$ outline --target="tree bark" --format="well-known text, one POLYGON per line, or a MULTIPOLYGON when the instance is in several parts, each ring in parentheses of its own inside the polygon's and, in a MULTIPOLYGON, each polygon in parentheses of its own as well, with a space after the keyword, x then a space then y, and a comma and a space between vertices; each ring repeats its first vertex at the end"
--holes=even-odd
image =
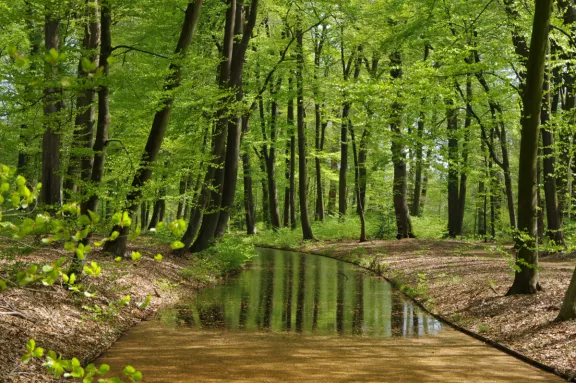
MULTIPOLYGON (((412 228, 407 201, 407 181, 406 154, 404 146, 402 142, 402 105, 397 99, 392 106, 390 128, 393 134, 392 141, 392 160, 394 165, 393 196, 397 227, 397 239, 409 238, 413 238, 412 228)), ((391 79, 398 80, 402 78, 402 57, 400 51, 395 51, 391 56, 391 79)))
POLYGON ((457 111, 454 106, 454 100, 450 99, 445 100, 446 108, 446 116, 448 132, 448 182, 447 191, 448 199, 448 235, 450 238, 454 238, 458 235, 457 231, 458 211, 459 203, 458 182, 459 144, 457 136, 458 126, 458 116, 457 111))
MULTIPOLYGON (((230 120, 228 132, 222 191, 222 199, 216 227, 214 231, 213 236, 217 239, 221 238, 225 233, 235 198, 238 174, 240 151, 241 127, 241 115, 236 115, 230 120)), ((247 48, 249 44, 256 21, 258 10, 259 0, 252 0, 249 6, 241 7, 237 4, 237 18, 235 23, 236 35, 241 34, 242 38, 235 43, 233 47, 233 53, 230 76, 230 88, 235 90, 235 96, 234 103, 237 104, 241 103, 243 99, 243 72, 247 48), (244 24, 244 18, 243 13, 246 17, 246 21, 244 24)), ((199 243, 195 248, 196 251, 206 248, 199 243)))
POLYGON ((186 197, 185 195, 187 191, 188 185, 188 175, 181 175, 179 185, 179 195, 180 195, 177 207, 176 219, 178 220, 182 219, 185 215, 184 216, 184 212, 186 201, 186 197))
POLYGON ((561 217, 559 213, 555 173, 556 163, 553 133, 549 130, 550 118, 550 113, 556 114, 557 111, 559 95, 555 92, 554 100, 551 103, 550 86, 550 79, 546 76, 544 82, 544 96, 541 114, 541 132, 543 151, 543 172, 546 210, 547 226, 547 234, 550 240, 560 247, 564 245, 561 217))
MULTIPOLYGON (((61 137, 59 132, 60 128, 59 114, 62 108, 61 91, 57 86, 59 82, 59 66, 58 62, 52 63, 48 62, 45 64, 44 77, 48 85, 44 90, 44 132, 42 144, 42 174, 41 176, 42 188, 40 192, 40 201, 52 208, 58 207, 61 203, 61 179, 59 174, 60 168, 60 145, 61 137)), ((44 31, 45 45, 47 51, 53 50, 59 52, 60 45, 59 24, 59 20, 53 12, 50 5, 46 5, 46 10, 44 31)))
POLYGON ((299 190, 300 214, 303 237, 304 240, 314 240, 308 212, 307 193, 306 143, 304 113, 305 115, 304 102, 304 90, 303 77, 304 63, 303 40, 303 33, 300 20, 299 19, 296 32, 297 48, 297 70, 296 74, 297 92, 297 121, 298 143, 299 167, 299 190))
MULTIPOLYGON (((137 210, 143 187, 151 179, 153 171, 152 165, 156 162, 169 121, 174 98, 173 92, 180 85, 182 76, 182 66, 181 61, 186 55, 196 28, 203 0, 196 0, 188 4, 179 39, 175 51, 175 60, 171 63, 169 68, 170 72, 164 84, 164 94, 160 102, 160 107, 155 115, 145 148, 140 159, 139 166, 135 174, 125 202, 126 210, 129 216, 134 215, 137 210)), ((112 231, 118 231, 120 234, 116 240, 106 242, 104 250, 119 256, 124 255, 130 228, 127 224, 125 227, 115 226, 112 231)))
MULTIPOLYGON (((245 216, 246 230, 248 235, 256 235, 256 215, 253 188, 252 167, 251 162, 250 147, 248 143, 245 143, 242 155, 244 189, 244 200, 245 216)), ((250 116, 247 114, 242 116, 242 133, 244 137, 250 130, 249 119, 250 116)))
POLYGON ((517 237, 518 248, 516 264, 519 269, 515 273, 514 281, 507 294, 535 294, 540 288, 538 267, 538 253, 536 249, 535 239, 537 234, 536 219, 537 214, 536 193, 536 175, 538 146, 540 131, 540 120, 543 85, 551 15, 553 0, 543 0, 536 2, 529 55, 527 66, 526 86, 523 96, 523 106, 522 135, 520 147, 518 202, 518 228, 521 234, 517 237))
MULTIPOLYGON (((463 233, 463 225, 464 219, 467 188, 467 173, 469 150, 468 144, 470 137, 470 130, 472 121, 472 117, 469 111, 471 109, 467 107, 467 114, 466 114, 464 127, 465 131, 464 141, 462 151, 462 165, 460 171, 460 181, 458 203, 456 229, 456 233, 461 236, 463 233)), ((470 79, 468 76, 466 84, 466 104, 470 106, 473 96, 472 84, 470 79)))
MULTIPOLYGON (((359 213, 361 227, 360 228, 360 235, 359 242, 367 242, 366 229, 366 224, 364 212, 364 208, 362 204, 360 193, 360 185, 357 181, 355 190, 356 194, 357 202, 357 210, 359 213)), ((354 166, 356 178, 359 178, 359 164, 357 147, 355 138, 354 129, 351 123, 349 126, 352 142, 353 152, 354 166)))
POLYGON ((86 0, 87 20, 84 26, 84 36, 82 44, 82 49, 89 53, 81 58, 78 67, 78 78, 84 89, 80 90, 76 99, 76 106, 77 112, 75 120, 75 127, 71 153, 64 188, 69 200, 72 193, 79 191, 80 187, 88 183, 90 179, 92 167, 92 155, 86 154, 93 150, 94 140, 95 112, 96 89, 90 85, 89 73, 93 73, 96 71, 84 68, 83 60, 88 60, 92 63, 97 64, 98 60, 98 55, 96 52, 100 43, 100 24, 98 10, 98 0, 86 0), (82 154, 76 153, 83 148, 86 153, 82 154))
MULTIPOLYGON (((106 153, 106 147, 108 139, 108 133, 110 122, 110 112, 109 108, 110 90, 107 84, 101 84, 98 89, 98 115, 97 128, 93 148, 94 153, 90 178, 90 188, 99 188, 104 174, 104 169, 106 153)), ((99 65, 103 77, 107 78, 109 74, 109 65, 108 60, 112 52, 111 28, 112 22, 110 0, 100 0, 100 29, 101 27, 99 65)), ((97 212, 99 200, 99 194, 97 190, 89 190, 89 197, 86 203, 82 205, 82 213, 85 214, 89 211, 97 212)))

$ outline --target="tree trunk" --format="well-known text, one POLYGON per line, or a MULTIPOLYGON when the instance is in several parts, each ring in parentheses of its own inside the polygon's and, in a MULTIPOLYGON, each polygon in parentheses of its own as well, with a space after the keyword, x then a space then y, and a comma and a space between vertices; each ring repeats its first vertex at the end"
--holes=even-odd
MULTIPOLYGON (((456 230, 457 235, 463 235, 463 225, 464 219, 467 188, 467 173, 469 150, 468 144, 470 137, 470 129, 472 121, 472 117, 470 113, 470 108, 467 108, 467 112, 464 125, 465 133, 464 141, 462 151, 462 164, 460 172, 460 184, 459 191, 456 230)), ((472 101, 472 84, 469 77, 467 78, 466 89, 466 101, 467 105, 470 105, 472 101)))
POLYGON ((149 219, 149 216, 148 205, 146 201, 142 201, 140 208, 141 217, 140 222, 141 220, 141 229, 143 230, 148 226, 149 222, 148 217, 149 219))
POLYGON ((75 127, 71 153, 64 188, 69 200, 71 193, 77 192, 81 186, 87 184, 90 179, 92 167, 92 156, 87 154, 80 155, 77 151, 83 149, 88 152, 93 150, 94 140, 95 113, 96 89, 90 86, 90 80, 88 77, 89 73, 94 73, 96 69, 84 68, 83 60, 89 60, 90 63, 97 64, 98 59, 98 55, 93 53, 97 50, 100 42, 100 24, 98 12, 98 0, 86 0, 87 16, 87 21, 84 26, 84 36, 82 44, 82 49, 90 54, 81 58, 78 67, 78 75, 79 81, 85 89, 80 90, 77 96, 76 103, 77 114, 75 120, 75 127))
MULTIPOLYGON (((393 196, 397 227, 397 239, 409 238, 413 238, 412 228, 407 201, 407 179, 406 156, 404 145, 402 142, 402 106, 399 101, 395 101, 392 108, 390 128, 393 134, 392 141, 392 160, 394 165, 393 196)), ((402 78, 402 57, 400 51, 395 51, 390 57, 392 66, 391 73, 391 78, 397 80, 402 78)), ((401 97, 399 93, 397 97, 401 97)))
MULTIPOLYGON (((218 215, 217 225, 214 230, 213 236, 220 239, 225 233, 235 198, 238 174, 240 151, 241 127, 241 116, 237 115, 232 118, 229 123, 223 181, 221 206, 218 215)), ((243 72, 247 48, 252 36, 252 32, 256 22, 259 0, 252 0, 249 6, 242 7, 237 5, 235 26, 236 36, 241 34, 242 38, 234 42, 229 84, 229 88, 234 89, 235 93, 234 105, 241 103, 243 99, 243 72), (244 14, 247 20, 244 24, 244 14)), ((205 241, 195 246, 195 251, 203 250, 208 242, 205 241)))
POLYGON ((574 319, 576 319, 576 268, 573 274, 568 288, 564 297, 560 312, 555 321, 564 321, 574 319))
POLYGON ((324 221, 324 205, 321 164, 322 144, 324 140, 324 135, 325 129, 322 120, 320 105, 316 102, 315 107, 315 142, 316 154, 315 158, 316 194, 316 201, 315 218, 320 221, 324 221))
POLYGON ((448 235, 450 238, 454 238, 458 235, 457 228, 459 200, 458 185, 458 164, 459 162, 458 149, 459 144, 457 136, 458 124, 458 115, 452 99, 445 100, 447 117, 448 131, 449 136, 448 141, 448 225, 448 235))
MULTIPOLYGON (((416 164, 414 184, 414 189, 410 214, 413 216, 420 216, 420 198, 422 190, 423 146, 424 131, 426 116, 426 112, 421 111, 417 126, 417 132, 418 142, 416 150, 416 164)), ((424 51, 424 62, 426 62, 429 56, 430 49, 430 45, 425 44, 424 51)), ((423 107, 427 98, 421 98, 423 107)))
POLYGON ((564 245, 562 226, 558 205, 556 182, 555 174, 556 164, 553 133, 549 130, 550 118, 550 111, 554 114, 557 110, 559 95, 555 92, 554 100, 551 104, 550 90, 550 81, 547 75, 544 81, 544 97, 541 115, 541 123, 542 127, 541 132, 543 151, 543 171, 547 224, 547 234, 549 238, 555 244, 560 246, 564 245))
MULTIPOLYGON (((251 164, 250 145, 244 141, 242 157, 244 189, 244 200, 245 216, 246 230, 248 235, 256 235, 256 216, 254 199, 253 188, 252 168, 251 164)), ((250 132, 250 128, 249 121, 250 115, 246 114, 242 116, 242 133, 243 137, 250 132)))
POLYGON ((286 227, 290 226, 293 230, 296 229, 295 188, 296 144, 295 133, 296 135, 294 123, 295 122, 294 107, 294 100, 292 95, 293 85, 292 75, 289 75, 288 82, 288 89, 289 97, 287 108, 287 116, 288 132, 289 136, 287 141, 286 158, 286 167, 285 176, 288 183, 285 192, 284 221, 284 226, 286 227))
POLYGON ((342 111, 342 118, 340 140, 341 145, 340 156, 339 181, 338 192, 338 209, 340 217, 345 216, 347 211, 347 182, 348 160, 348 137, 347 139, 348 131, 350 104, 345 101, 342 111))
MULTIPOLYGON (((93 148, 94 154, 90 179, 90 187, 95 188, 99 188, 104 174, 104 170, 106 151, 106 147, 108 140, 108 133, 110 122, 110 112, 109 108, 110 88, 105 84, 99 86, 98 93, 98 115, 97 128, 93 148)), ((109 75, 109 65, 108 60, 111 55, 112 51, 111 29, 112 21, 110 0, 101 0, 100 19, 101 28, 99 66, 103 76, 106 77, 109 75)), ((82 205, 82 213, 85 214, 89 211, 97 212, 99 200, 99 195, 98 191, 90 190, 88 201, 82 205)))
MULTIPOLYGON (((197 24, 199 15, 203 0, 195 0, 195 2, 189 3, 185 12, 185 16, 180 35, 175 52, 176 59, 169 66, 170 73, 165 81, 164 88, 165 93, 162 97, 159 110, 156 112, 144 151, 140 159, 139 166, 134 176, 125 204, 128 215, 132 216, 136 211, 142 194, 142 190, 146 183, 151 179, 153 171, 152 166, 156 161, 161 147, 168 124, 174 99, 172 92, 180 85, 182 74, 182 67, 181 60, 185 57, 192 40, 197 24)), ((106 242, 104 250, 119 256, 124 254, 130 227, 126 226, 122 227, 116 226, 113 230, 121 233, 116 240, 106 242)))
POLYGON ((270 89, 272 101, 271 102, 270 137, 270 146, 268 146, 268 134, 264 117, 264 108, 263 101, 260 97, 259 106, 261 117, 262 134, 264 142, 262 149, 262 154, 266 167, 268 205, 270 216, 270 221, 272 229, 276 232, 280 227, 280 218, 278 196, 276 180, 276 153, 278 106, 277 100, 275 98, 280 86, 280 80, 276 90, 272 83, 270 89))
MULTIPOLYGON (((361 227, 360 234, 359 242, 367 242, 366 231, 366 225, 364 212, 364 208, 362 204, 360 193, 360 185, 357 181, 356 186, 356 191, 355 189, 357 200, 357 210, 359 213, 361 227)), ((355 171, 356 178, 359 178, 359 164, 357 147, 355 138, 354 129, 351 123, 349 126, 351 135, 353 150, 354 167, 355 171)))
POLYGON ((303 77, 304 63, 303 40, 303 32, 301 28, 301 21, 299 19, 296 32, 297 40, 297 71, 296 75, 297 89, 297 121, 298 143, 299 167, 299 195, 301 223, 304 240, 312 240, 314 239, 308 213, 307 192, 306 144, 304 115, 305 111, 304 106, 304 90, 303 77))
POLYGON ((527 68, 526 84, 523 101, 522 137, 520 147, 518 202, 518 228, 522 234, 517 238, 518 250, 516 264, 520 270, 515 272, 514 282, 506 295, 519 294, 533 294, 540 290, 538 264, 538 254, 536 250, 535 238, 537 234, 536 219, 537 214, 536 195, 536 176, 538 144, 543 85, 551 15, 553 0, 543 0, 536 3, 528 63, 527 68))
POLYGON ((150 220, 149 227, 148 225, 148 230, 155 230, 158 223, 162 222, 163 220, 163 210, 165 210, 165 207, 166 203, 165 199, 161 198, 161 199, 157 200, 154 205, 152 217, 150 220))
MULTIPOLYGON (((61 203, 61 179, 59 174, 60 168, 60 145, 61 137, 59 132, 60 122, 60 118, 59 114, 62 108, 61 93, 61 89, 55 87, 55 85, 49 85, 44 91, 44 132, 42 144, 42 177, 41 175, 42 188, 40 192, 40 201, 52 208, 58 207, 61 203)), ((53 13, 50 5, 46 5, 46 11, 44 33, 46 50, 59 52, 60 41, 59 28, 59 21, 53 13)), ((59 66, 58 62, 51 63, 47 62, 45 66, 44 76, 47 83, 51 84, 55 84, 59 83, 59 66)))
POLYGON ((270 137, 271 143, 266 160, 266 162, 269 203, 272 229, 277 231, 280 227, 280 218, 278 196, 276 181, 276 144, 278 105, 276 100, 272 100, 271 111, 270 137))
POLYGON ((429 171, 430 161, 432 154, 432 149, 429 147, 427 151, 426 159, 424 163, 424 174, 422 184, 422 191, 420 199, 420 207, 419 216, 422 216, 424 213, 424 208, 426 203, 428 186, 429 176, 429 171))
POLYGON ((186 202, 186 198, 185 193, 186 195, 188 184, 187 186, 188 176, 183 174, 180 178, 179 187, 179 195, 180 195, 177 207, 176 219, 179 220, 183 218, 184 216, 184 210, 186 202))

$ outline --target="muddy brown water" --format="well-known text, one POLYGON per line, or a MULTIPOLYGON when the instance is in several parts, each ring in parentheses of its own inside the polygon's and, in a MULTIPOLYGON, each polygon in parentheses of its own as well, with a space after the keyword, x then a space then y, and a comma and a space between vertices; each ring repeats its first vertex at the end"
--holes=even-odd
POLYGON ((305 382, 558 382, 563 380, 541 371, 442 324, 421 310, 385 281, 349 264, 324 257, 267 249, 257 249, 258 255, 242 273, 223 284, 200 291, 186 303, 161 311, 154 320, 141 323, 124 336, 96 362, 109 364, 116 375, 120 374, 124 365, 129 364, 143 372, 145 382, 210 382, 229 381, 262 382, 298 381, 305 382))

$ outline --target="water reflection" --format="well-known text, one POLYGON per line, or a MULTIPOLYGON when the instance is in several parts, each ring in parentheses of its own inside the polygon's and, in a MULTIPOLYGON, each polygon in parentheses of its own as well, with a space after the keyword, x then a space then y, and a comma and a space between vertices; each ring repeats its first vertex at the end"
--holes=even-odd
POLYGON ((192 303, 175 307, 161 313, 161 320, 171 325, 209 329, 225 329, 241 331, 272 331, 277 332, 294 331, 300 333, 326 335, 338 334, 345 335, 360 335, 390 337, 414 337, 427 334, 435 334, 440 330, 441 324, 393 290, 386 281, 372 276, 351 265, 328 258, 259 248, 259 255, 245 271, 225 284, 202 290, 194 299, 192 303))

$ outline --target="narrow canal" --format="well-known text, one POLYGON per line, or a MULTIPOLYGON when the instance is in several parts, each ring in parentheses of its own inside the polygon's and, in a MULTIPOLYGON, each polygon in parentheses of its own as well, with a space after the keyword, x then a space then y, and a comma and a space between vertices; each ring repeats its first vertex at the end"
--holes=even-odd
POLYGON ((126 363, 143 372, 145 382, 287 381, 438 382, 550 382, 562 380, 538 370, 445 326, 421 310, 384 280, 350 264, 319 256, 265 249, 257 249, 258 255, 242 273, 223 284, 200 291, 187 302, 160 312, 154 320, 142 323, 134 328, 96 362, 110 364, 118 374, 126 363))

